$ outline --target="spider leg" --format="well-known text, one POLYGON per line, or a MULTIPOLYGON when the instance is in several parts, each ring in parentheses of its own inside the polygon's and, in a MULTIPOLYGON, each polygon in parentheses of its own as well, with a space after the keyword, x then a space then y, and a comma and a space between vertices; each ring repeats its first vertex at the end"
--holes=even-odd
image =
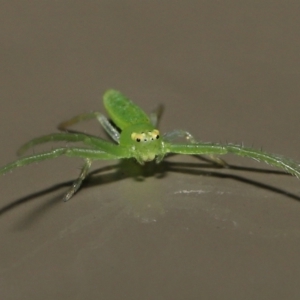
POLYGON ((58 129, 62 131, 68 131, 68 129, 67 128, 77 123, 93 119, 97 119, 108 134, 112 139, 118 143, 119 143, 120 134, 119 132, 104 115, 98 112, 91 112, 87 113, 84 113, 76 116, 68 120, 63 122, 58 125, 58 129))
POLYGON ((80 148, 71 147, 67 148, 56 148, 50 151, 44 152, 29 156, 24 157, 17 160, 4 166, 4 167, 0 168, 0 175, 4 174, 18 167, 28 165, 33 163, 56 158, 60 156, 77 157, 85 159, 94 160, 113 160, 117 159, 128 158, 132 156, 128 153, 127 149, 121 147, 113 144, 110 145, 116 147, 109 149, 115 151, 109 151, 96 149, 80 148))
POLYGON ((104 115, 100 114, 97 117, 97 119, 100 123, 106 132, 115 142, 119 143, 120 136, 120 132, 118 131, 104 115))
POLYGON ((282 169, 296 177, 300 179, 300 164, 294 161, 276 154, 268 153, 263 151, 245 147, 240 145, 227 144, 205 143, 181 144, 174 144, 165 142, 164 146, 164 150, 162 154, 172 153, 181 154, 187 154, 194 155, 192 154, 209 155, 211 154, 216 155, 223 155, 229 153, 231 153, 239 156, 251 158, 257 161, 265 163, 282 169))
POLYGON ((91 166, 92 162, 90 159, 85 159, 85 163, 80 173, 79 177, 75 180, 70 188, 63 198, 64 203, 65 202, 67 201, 77 192, 81 185, 83 181, 86 177, 91 166))
POLYGON ((95 137, 80 133, 53 133, 55 134, 51 134, 43 136, 33 139, 26 143, 22 146, 20 148, 17 152, 18 155, 22 155, 29 149, 36 145, 37 145, 49 142, 58 142, 62 141, 69 142, 80 142, 84 144, 93 148, 102 149, 109 151, 111 147, 114 151, 116 145, 104 140, 100 138, 95 137))
POLYGON ((151 124, 155 127, 159 126, 158 125, 158 123, 162 115, 164 108, 164 106, 160 104, 161 105, 158 105, 156 109, 152 112, 150 113, 149 117, 151 124))
MULTIPOLYGON (((165 141, 170 142, 178 138, 185 138, 188 142, 192 144, 196 144, 197 142, 193 135, 188 132, 189 131, 179 130, 174 130, 167 133, 165 133, 163 137, 165 141)), ((205 155, 208 156, 211 161, 221 167, 228 167, 228 164, 224 160, 213 154, 209 154, 205 155)))
MULTIPOLYGON (((76 148, 74 147, 56 148, 50 151, 44 152, 21 158, 0 168, 0 175, 7 173, 12 170, 19 167, 46 160, 56 158, 60 156, 75 157, 83 158, 86 161, 82 169, 78 178, 74 182, 69 190, 64 197, 64 201, 68 201, 76 192, 80 187, 83 181, 86 177, 91 166, 92 160, 113 160, 117 159, 130 158, 132 155, 130 151, 125 147, 118 145, 110 143, 100 139, 95 138, 91 140, 94 142, 90 144, 94 146, 97 145, 97 147, 91 148, 76 148)), ((62 137, 68 135, 68 137, 73 138, 75 134, 58 134, 56 135, 51 135, 39 138, 44 142, 49 140, 61 140, 62 137)), ((86 138, 89 136, 81 135, 81 136, 86 138)), ((42 141, 40 140, 36 140, 35 143, 42 141)))
POLYGON ((91 112, 87 113, 83 113, 76 116, 66 121, 62 122, 58 125, 58 129, 62 131, 68 131, 68 129, 67 128, 77 123, 84 121, 86 121, 97 118, 97 116, 101 113, 95 112, 91 112))
POLYGON ((182 130, 173 130, 169 132, 168 132, 163 135, 164 140, 168 142, 172 142, 174 140, 178 138, 184 138, 191 143, 196 143, 196 141, 194 137, 189 132, 182 130))

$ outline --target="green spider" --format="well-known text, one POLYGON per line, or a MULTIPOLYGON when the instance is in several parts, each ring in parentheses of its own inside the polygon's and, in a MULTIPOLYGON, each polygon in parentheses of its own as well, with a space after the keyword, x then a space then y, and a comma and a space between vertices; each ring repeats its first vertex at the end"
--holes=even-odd
POLYGON ((158 113, 154 113, 149 116, 140 108, 119 92, 115 90, 108 90, 104 95, 104 105, 111 120, 117 127, 114 126, 105 116, 98 112, 94 112, 81 114, 67 121, 60 124, 58 128, 63 131, 67 131, 67 127, 79 122, 95 118, 99 121, 105 130, 115 143, 112 143, 97 137, 81 133, 73 132, 65 132, 49 134, 32 140, 23 145, 18 151, 18 155, 21 155, 30 148, 36 145, 52 141, 81 142, 85 147, 65 147, 55 148, 50 151, 40 153, 25 157, 8 164, 0 169, 0 175, 8 172, 15 168, 37 162, 58 157, 64 155, 70 157, 79 157, 84 159, 85 163, 78 178, 74 182, 63 198, 64 201, 68 201, 76 192, 87 175, 93 160, 110 160, 135 158, 137 162, 143 165, 146 162, 156 160, 157 163, 161 162, 165 155, 172 153, 177 154, 200 155, 209 155, 217 162, 223 164, 222 160, 213 156, 216 155, 223 155, 229 153, 251 158, 283 169, 287 172, 300 179, 300 169, 299 164, 289 159, 278 155, 272 154, 238 145, 230 144, 206 143, 196 141, 190 133, 182 130, 175 130, 161 136, 156 126, 158 121, 158 113), (184 137, 189 142, 185 144, 179 143, 173 143, 174 139, 184 137))

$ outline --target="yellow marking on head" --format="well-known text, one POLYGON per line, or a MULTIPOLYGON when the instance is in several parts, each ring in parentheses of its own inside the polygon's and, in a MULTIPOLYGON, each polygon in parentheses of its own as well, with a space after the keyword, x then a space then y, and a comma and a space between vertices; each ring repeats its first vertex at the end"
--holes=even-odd
POLYGON ((151 132, 149 132, 149 133, 153 139, 155 139, 159 138, 159 131, 156 129, 155 129, 151 132))
POLYGON ((158 139, 159 137, 159 131, 156 129, 155 129, 151 131, 145 133, 145 132, 138 133, 134 132, 131 135, 131 139, 136 141, 139 142, 146 142, 150 140, 158 139))

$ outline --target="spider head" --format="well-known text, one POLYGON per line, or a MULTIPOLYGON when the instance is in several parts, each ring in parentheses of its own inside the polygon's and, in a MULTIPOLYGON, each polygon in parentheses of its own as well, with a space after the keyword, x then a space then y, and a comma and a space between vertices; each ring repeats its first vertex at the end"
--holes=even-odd
POLYGON ((131 155, 136 158, 139 163, 143 163, 145 162, 154 160, 156 157, 161 155, 162 141, 158 130, 154 128, 151 124, 142 124, 138 125, 134 125, 124 129, 121 134, 120 141, 120 145, 126 145, 130 150, 131 155))

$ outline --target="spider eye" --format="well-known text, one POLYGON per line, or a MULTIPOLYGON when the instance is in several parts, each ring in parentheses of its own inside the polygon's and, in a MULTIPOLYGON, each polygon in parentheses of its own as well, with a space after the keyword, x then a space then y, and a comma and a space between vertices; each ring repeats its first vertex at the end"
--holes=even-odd
POLYGON ((131 135, 132 140, 136 141, 137 142, 141 142, 141 141, 143 138, 143 134, 133 132, 131 135))
POLYGON ((159 139, 159 131, 156 129, 154 129, 151 134, 153 138, 158 139, 159 139))

